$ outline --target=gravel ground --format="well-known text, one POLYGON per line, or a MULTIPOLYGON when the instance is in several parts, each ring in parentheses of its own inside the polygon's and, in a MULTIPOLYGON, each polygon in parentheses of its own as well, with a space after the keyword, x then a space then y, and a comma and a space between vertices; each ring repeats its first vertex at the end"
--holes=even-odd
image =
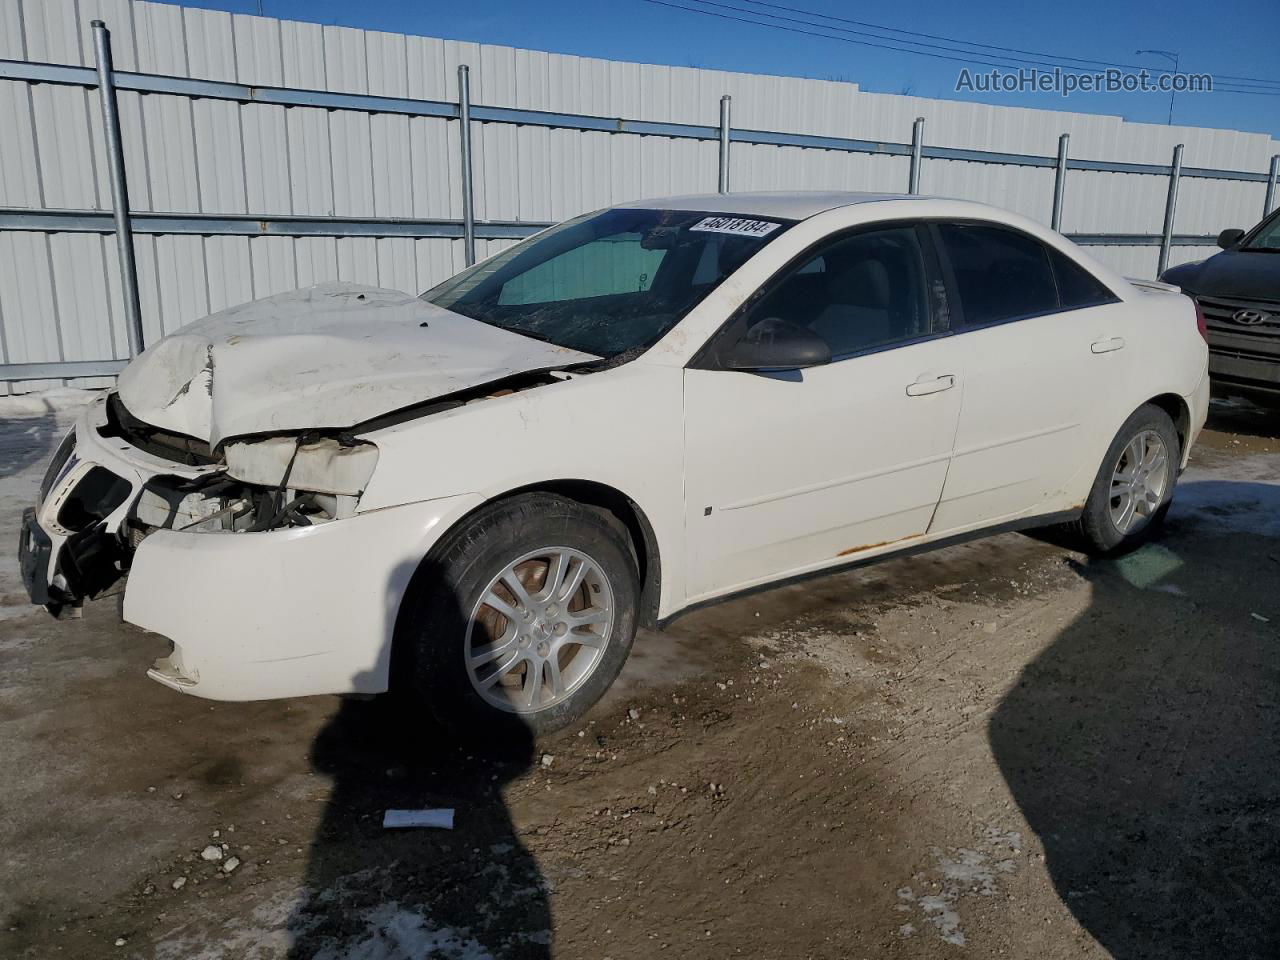
MULTIPOLYGON (((1274 895, 1280 875, 1280 416, 1218 403, 1158 541, 1120 560, 1095 562, 1049 540, 1010 534, 705 608, 641 639, 618 687, 578 726, 543 744, 507 747, 503 763, 462 751, 421 718, 397 716, 383 702, 325 699, 220 705, 177 695, 142 676, 161 643, 119 622, 113 598, 87 605, 82 621, 56 622, 25 605, 12 552, 0 555, 0 905, 0 956, 393 960, 397 958, 805 957, 1272 958, 1280 954, 1274 895), (383 831, 385 808, 454 806, 455 830, 383 831)), ((11 544, 66 413, 29 404, 0 420, 0 542, 11 544)))

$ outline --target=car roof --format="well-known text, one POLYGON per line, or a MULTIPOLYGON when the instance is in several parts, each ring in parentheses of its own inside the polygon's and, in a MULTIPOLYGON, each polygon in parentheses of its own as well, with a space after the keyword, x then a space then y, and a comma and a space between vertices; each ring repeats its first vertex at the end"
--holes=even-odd
POLYGON ((912 195, 846 191, 780 191, 776 192, 750 192, 723 194, 699 194, 634 201, 618 205, 629 208, 705 211, 743 216, 758 216, 802 220, 831 209, 857 204, 893 200, 921 200, 929 198, 912 195))

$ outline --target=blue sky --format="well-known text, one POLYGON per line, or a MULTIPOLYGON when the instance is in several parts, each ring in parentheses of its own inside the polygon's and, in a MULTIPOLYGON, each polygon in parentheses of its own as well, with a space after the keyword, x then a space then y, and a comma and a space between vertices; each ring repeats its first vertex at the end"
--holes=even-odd
MULTIPOLYGON (((845 18, 842 22, 827 21, 850 39, 864 39, 869 30, 848 20, 1043 54, 1149 66, 1154 74, 1166 66, 1161 56, 1134 53, 1141 48, 1179 52, 1181 70, 1276 81, 1266 96, 1224 92, 1186 93, 1176 95, 1174 123, 1280 134, 1280 60, 1275 41, 1280 32, 1280 4, 1275 0, 1230 0, 1214 5, 1197 0, 1136 3, 1110 0, 1039 3, 1022 0, 918 0, 908 5, 855 3, 839 0, 772 0, 772 5, 748 0, 667 0, 674 5, 700 8, 720 16, 692 13, 646 0, 333 0, 190 0, 185 5, 252 13, 261 8, 267 16, 467 40, 613 59, 853 81, 864 90, 1118 115, 1130 120, 1163 123, 1168 119, 1168 93, 1076 93, 1066 99, 1055 93, 956 93, 956 78, 965 64, 738 22, 736 7, 792 19, 776 22, 803 31, 804 10, 845 18)), ((991 65, 975 64, 971 70, 988 71, 991 65)))

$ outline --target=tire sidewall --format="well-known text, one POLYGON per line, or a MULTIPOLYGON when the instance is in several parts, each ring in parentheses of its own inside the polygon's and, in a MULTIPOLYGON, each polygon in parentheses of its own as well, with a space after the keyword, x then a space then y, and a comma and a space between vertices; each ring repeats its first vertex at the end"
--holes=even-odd
POLYGON ((535 494, 519 496, 478 514, 452 535, 439 553, 430 558, 409 599, 413 606, 403 641, 413 646, 412 686, 416 694, 427 697, 433 714, 445 725, 464 733, 531 733, 536 736, 554 732, 579 717, 604 694, 622 669, 634 640, 639 594, 639 579, 634 555, 623 528, 601 512, 556 495, 535 494), (562 702, 530 714, 506 712, 488 704, 473 687, 465 663, 466 631, 472 609, 496 575, 518 557, 544 547, 567 547, 589 556, 607 577, 613 592, 614 619, 609 642, 590 676, 562 702))
POLYGON ((1113 440, 1100 467, 1081 519, 1084 532, 1094 547, 1104 553, 1127 550, 1142 543, 1159 527, 1169 509, 1176 487, 1181 459, 1181 444, 1172 420, 1165 411, 1156 406, 1148 404, 1135 411, 1123 424, 1113 440), (1159 505, 1145 524, 1138 530, 1128 534, 1121 533, 1112 521, 1110 513, 1111 483, 1116 466, 1125 448, 1138 434, 1149 430, 1157 433, 1164 442, 1168 455, 1168 482, 1159 505))

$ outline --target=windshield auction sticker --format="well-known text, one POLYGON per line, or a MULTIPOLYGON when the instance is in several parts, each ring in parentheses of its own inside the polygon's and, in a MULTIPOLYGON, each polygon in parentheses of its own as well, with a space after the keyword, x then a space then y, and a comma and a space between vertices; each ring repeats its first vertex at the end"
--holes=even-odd
POLYGON ((706 218, 690 227, 690 231, 702 231, 753 237, 763 237, 778 228, 780 224, 768 221, 721 216, 706 218))

